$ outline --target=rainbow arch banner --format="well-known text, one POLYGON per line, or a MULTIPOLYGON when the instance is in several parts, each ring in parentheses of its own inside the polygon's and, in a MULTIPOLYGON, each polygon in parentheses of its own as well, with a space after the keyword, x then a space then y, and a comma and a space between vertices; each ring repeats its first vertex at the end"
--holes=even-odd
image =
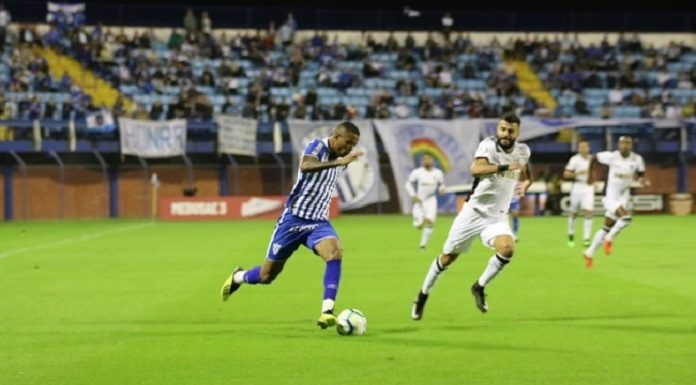
MULTIPOLYGON (((470 173, 470 166, 481 135, 480 124, 472 125, 460 120, 373 120, 375 127, 389 156, 399 194, 400 206, 403 213, 411 212, 410 199, 405 188, 409 173, 415 168, 420 167, 420 158, 425 154, 431 155, 435 160, 437 167, 443 171, 446 185, 455 185, 469 183, 473 180, 470 173)), ((444 212, 455 212, 456 208, 454 197, 445 197, 441 200, 440 210, 444 212)))

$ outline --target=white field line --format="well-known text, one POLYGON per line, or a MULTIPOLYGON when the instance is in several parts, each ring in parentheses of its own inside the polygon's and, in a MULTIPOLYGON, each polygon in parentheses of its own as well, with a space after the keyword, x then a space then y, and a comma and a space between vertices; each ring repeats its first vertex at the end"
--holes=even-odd
POLYGON ((39 245, 0 252, 0 259, 26 253, 60 246, 69 245, 94 239, 134 230, 145 227, 152 226, 153 222, 143 223, 106 231, 97 232, 80 236, 69 238, 54 242, 39 245))

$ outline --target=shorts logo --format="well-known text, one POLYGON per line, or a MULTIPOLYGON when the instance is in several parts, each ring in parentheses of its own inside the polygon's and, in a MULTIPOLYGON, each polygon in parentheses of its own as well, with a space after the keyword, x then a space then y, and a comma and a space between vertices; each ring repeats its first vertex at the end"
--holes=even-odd
POLYGON ((282 246, 281 244, 277 243, 273 243, 272 247, 272 251, 274 255, 276 255, 282 246))
POLYGON ((301 232, 312 231, 316 229, 319 225, 317 224, 312 224, 308 225, 304 225, 291 227, 288 232, 301 232))

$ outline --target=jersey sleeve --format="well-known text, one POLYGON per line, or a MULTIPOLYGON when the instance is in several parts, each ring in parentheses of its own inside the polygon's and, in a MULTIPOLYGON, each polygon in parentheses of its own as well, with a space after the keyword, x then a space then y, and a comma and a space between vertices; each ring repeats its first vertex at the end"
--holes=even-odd
POLYGON ((438 193, 443 194, 445 193, 445 188, 446 188, 444 180, 444 173, 441 171, 439 171, 438 174, 438 193))
POLYGON ((314 139, 307 144, 303 152, 303 155, 308 156, 310 156, 319 159, 319 154, 322 149, 324 146, 323 142, 319 139, 314 139))
POLYGON ((478 147, 475 153, 474 158, 486 158, 492 165, 494 158, 495 144, 493 140, 487 139, 481 142, 478 147))
POLYGON ((410 196, 415 196, 416 192, 414 188, 414 184, 417 182, 418 176, 417 170, 413 170, 410 174, 408 179, 405 185, 405 187, 410 196))
POLYGON ((601 151, 596 154, 596 158, 598 162, 603 164, 608 165, 611 163, 613 156, 613 152, 609 151, 601 151))
POLYGON ((637 172, 640 173, 644 173, 645 171, 645 164, 642 156, 641 155, 637 155, 637 172))
POLYGON ((525 143, 520 143, 525 159, 525 162, 528 163, 531 156, 531 150, 528 145, 524 144, 525 143))
POLYGON ((571 171, 574 172, 577 170, 577 159, 574 155, 573 157, 571 157, 567 165, 566 164, 565 170, 571 171))

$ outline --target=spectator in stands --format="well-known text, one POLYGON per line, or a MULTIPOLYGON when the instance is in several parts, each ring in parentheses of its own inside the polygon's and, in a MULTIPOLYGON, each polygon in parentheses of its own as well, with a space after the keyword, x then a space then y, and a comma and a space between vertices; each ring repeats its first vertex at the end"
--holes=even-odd
POLYGON ((160 120, 163 116, 164 118, 164 108, 160 101, 156 100, 153 104, 149 112, 149 119, 152 120, 160 120))
POLYGON ((133 113, 131 117, 132 119, 141 120, 149 120, 150 116, 148 112, 144 107, 143 105, 138 104, 136 109, 133 113))
POLYGON ((399 102, 394 109, 395 117, 399 119, 405 119, 410 117, 410 112, 409 107, 403 102, 399 102))
POLYGON ((194 35, 198 30, 198 26, 199 26, 197 18, 196 18, 192 9, 188 8, 185 16, 183 20, 183 26, 185 30, 187 36, 194 35))
POLYGON ((654 104, 652 109, 650 113, 650 117, 656 119, 660 119, 665 118, 665 111, 662 103, 659 103, 659 102, 654 104))
POLYGON ((5 9, 4 4, 0 4, 0 54, 4 53, 5 43, 7 35, 7 29, 10 24, 12 19, 9 10, 5 9))
POLYGON ((396 92, 398 96, 415 96, 417 92, 417 87, 415 83, 411 80, 406 78, 402 78, 397 81, 396 86, 396 92))
POLYGON ((679 119, 682 115, 682 111, 681 107, 677 104, 673 103, 668 103, 665 109, 664 117, 667 119, 675 120, 679 119))
POLYGON ((419 100, 418 109, 418 117, 422 119, 428 119, 432 118, 432 104, 430 100, 431 99, 426 96, 421 96, 419 100))
POLYGON ((36 96, 34 96, 33 98, 32 96, 28 109, 27 118, 31 120, 40 119, 42 118, 42 107, 40 99, 36 96))
POLYGON ((608 103, 604 103, 600 111, 600 117, 603 119, 609 119, 611 118, 613 113, 611 105, 608 103))
POLYGON ((208 34, 212 32, 212 22, 207 11, 203 11, 201 14, 200 24, 200 28, 202 32, 208 34))
POLYGON ((452 28, 454 24, 454 20, 450 12, 446 12, 442 17, 441 19, 442 31, 443 37, 446 43, 449 43, 450 39, 450 35, 452 28))
MULTIPOLYGON (((0 125, 0 141, 10 141, 14 140, 14 130, 10 127, 6 125, 0 125)), ((4 100, 4 96, 0 95, 0 120, 6 120, 11 118, 9 111, 4 100)))
POLYGON ((31 26, 25 25, 20 27, 19 34, 19 39, 20 47, 25 46, 34 46, 35 44, 39 44, 38 38, 38 34, 36 33, 36 29, 31 26))
POLYGON ((176 50, 180 48, 184 41, 184 37, 180 32, 178 29, 172 29, 172 31, 170 34, 167 45, 169 49, 176 50))
POLYGON ((56 118, 57 108, 57 106, 54 98, 52 97, 44 104, 43 117, 44 119, 48 119, 53 120, 56 118))
POLYGON ((583 97, 578 97, 575 102, 574 106, 575 114, 583 116, 590 115, 590 112, 588 106, 586 102, 583 97))
POLYGON ((385 50, 389 52, 397 52, 399 48, 399 45, 397 41, 394 36, 394 32, 390 31, 386 41, 385 44, 385 50))
POLYGON ((404 48, 409 51, 413 50, 415 47, 415 40, 412 35, 410 31, 406 35, 404 43, 404 48))
POLYGON ((69 120, 73 118, 74 114, 74 110, 72 102, 69 100, 63 102, 61 119, 64 120, 69 120))
POLYGON ((618 85, 616 85, 613 89, 609 91, 608 95, 608 99, 609 103, 613 105, 617 105, 623 103, 624 95, 623 97, 623 92, 622 88, 618 85))
POLYGON ((121 93, 119 93, 117 97, 116 101, 115 101, 111 111, 114 118, 122 117, 125 116, 125 109, 123 97, 121 93))
POLYGON ((280 41, 283 47, 288 48, 293 42, 295 33, 297 26, 291 12, 287 18, 285 22, 281 26, 278 32, 280 41))
POLYGON ((692 98, 691 98, 688 103, 685 104, 682 110, 682 117, 685 118, 693 118, 696 114, 696 101, 692 98))

